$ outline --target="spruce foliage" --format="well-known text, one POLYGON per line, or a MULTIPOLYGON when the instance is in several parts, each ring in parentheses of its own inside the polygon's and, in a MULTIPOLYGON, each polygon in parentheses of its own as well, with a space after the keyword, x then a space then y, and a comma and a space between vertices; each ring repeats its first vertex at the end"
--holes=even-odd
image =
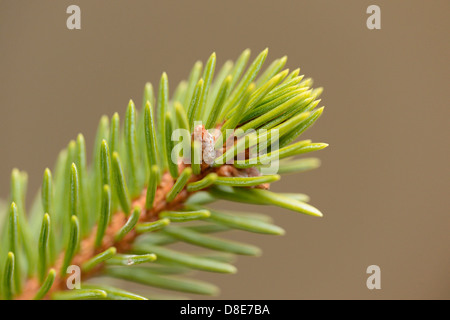
POLYGON ((168 77, 164 72, 157 89, 149 83, 145 85, 142 103, 138 111, 133 101, 129 102, 122 123, 118 114, 100 119, 91 162, 86 158, 85 138, 81 134, 59 153, 54 169, 45 169, 41 189, 30 208, 25 207, 28 175, 14 168, 11 175, 11 190, 9 201, 0 201, 0 298, 5 299, 144 299, 156 297, 151 293, 141 295, 110 285, 108 279, 115 278, 158 288, 204 295, 218 294, 216 285, 193 279, 188 272, 194 270, 221 273, 236 273, 232 263, 234 255, 259 256, 262 250, 253 245, 225 239, 216 234, 234 229, 269 235, 283 235, 286 231, 272 223, 272 216, 214 209, 210 204, 217 200, 276 206, 312 216, 323 216, 319 210, 307 203, 308 197, 302 194, 280 194, 268 190, 269 185, 280 180, 279 176, 317 168, 321 162, 315 158, 295 158, 295 156, 323 149, 328 144, 296 139, 322 115, 323 107, 319 108, 321 88, 313 89, 311 78, 304 79, 297 69, 291 72, 284 68, 287 58, 283 57, 274 61, 261 72, 269 50, 262 51, 250 62, 250 50, 246 49, 234 62, 228 61, 216 69, 216 54, 212 54, 204 64, 200 61, 195 63, 186 81, 181 81, 170 98, 168 77), (80 289, 67 290, 65 279, 69 265, 80 266, 82 283, 80 289), (179 251, 169 246, 179 241, 204 249, 205 253, 179 251), (188 137, 177 144, 173 135, 176 129, 187 129, 188 137), (270 163, 277 163, 279 170, 271 174, 261 174, 270 163))

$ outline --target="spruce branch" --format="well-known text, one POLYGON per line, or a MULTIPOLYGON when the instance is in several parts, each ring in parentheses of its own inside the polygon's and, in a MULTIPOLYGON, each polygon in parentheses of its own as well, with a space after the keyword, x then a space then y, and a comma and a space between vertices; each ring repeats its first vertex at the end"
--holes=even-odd
POLYGON ((272 218, 265 215, 214 209, 209 204, 219 199, 260 205, 272 205, 320 218, 323 213, 308 203, 309 199, 305 194, 277 193, 268 190, 273 182, 279 181, 282 175, 310 170, 318 167, 320 163, 316 158, 295 158, 299 155, 324 149, 328 144, 307 140, 295 141, 322 115, 323 107, 317 109, 322 88, 312 89, 312 79, 303 79, 298 69, 291 72, 284 68, 288 57, 275 60, 261 73, 268 51, 264 50, 250 63, 250 50, 246 49, 235 62, 226 61, 216 74, 216 53, 211 54, 205 64, 197 60, 186 81, 180 82, 170 100, 168 75, 162 74, 156 96, 151 83, 145 85, 141 107, 138 111, 133 101, 129 101, 122 126, 118 112, 111 117, 103 116, 100 120, 95 140, 92 164, 88 165, 84 136, 80 134, 59 154, 54 170, 45 169, 41 189, 29 212, 24 208, 28 175, 16 169, 12 171, 10 205, 0 200, 0 298, 5 299, 146 299, 154 294, 139 295, 98 281, 99 277, 115 278, 159 288, 198 294, 217 294, 219 288, 184 274, 190 270, 224 273, 236 273, 231 259, 236 255, 258 256, 262 251, 256 246, 222 238, 215 234, 233 229, 269 235, 283 235, 286 231, 272 223, 272 218), (69 266, 78 266, 81 271, 81 289, 68 290, 67 282, 69 266), (184 242, 207 250, 205 254, 179 251, 168 247, 176 242, 184 242), (272 164, 280 169, 269 173, 272 164))

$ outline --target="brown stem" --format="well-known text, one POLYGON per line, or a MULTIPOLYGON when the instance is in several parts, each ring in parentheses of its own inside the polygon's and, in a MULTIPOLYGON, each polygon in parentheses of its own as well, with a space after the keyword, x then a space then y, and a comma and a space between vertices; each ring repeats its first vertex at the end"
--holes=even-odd
MULTIPOLYGON (((118 211, 112 215, 111 222, 107 228, 100 247, 95 249, 96 226, 93 229, 89 236, 81 241, 79 251, 73 258, 71 264, 81 266, 96 255, 106 250, 111 247, 115 247, 118 253, 125 253, 130 251, 135 240, 138 235, 133 228, 124 238, 117 242, 114 239, 115 234, 122 228, 127 221, 127 217, 124 212, 118 211)), ((153 208, 149 210, 142 210, 139 222, 150 222, 158 220, 159 213, 165 210, 172 210, 179 209, 192 193, 188 192, 185 187, 170 203, 166 202, 166 196, 174 184, 174 180, 167 171, 162 177, 161 182, 156 191, 153 208)), ((260 175, 253 168, 240 170, 231 165, 223 165, 217 168, 212 168, 203 162, 201 167, 202 171, 199 175, 195 175, 191 177, 190 182, 201 180, 208 173, 215 172, 220 176, 249 176, 260 175)), ((53 285, 45 297, 47 299, 50 297, 52 292, 67 289, 66 282, 67 275, 59 273, 62 267, 64 256, 64 252, 62 252, 57 259, 53 267, 57 272, 53 285)), ((27 279, 23 288, 23 292, 15 298, 19 300, 32 300, 40 288, 40 283, 37 277, 32 277, 27 279)), ((99 274, 105 265, 100 264, 88 272, 81 272, 81 279, 85 280, 99 274)), ((146 189, 144 189, 139 197, 134 200, 132 204, 133 209, 136 205, 141 208, 145 208, 146 194, 146 189)), ((179 169, 179 173, 185 168, 184 164, 180 162, 179 169)), ((256 187, 267 189, 268 185, 264 184, 256 187)), ((202 126, 202 138, 206 130, 202 126)))

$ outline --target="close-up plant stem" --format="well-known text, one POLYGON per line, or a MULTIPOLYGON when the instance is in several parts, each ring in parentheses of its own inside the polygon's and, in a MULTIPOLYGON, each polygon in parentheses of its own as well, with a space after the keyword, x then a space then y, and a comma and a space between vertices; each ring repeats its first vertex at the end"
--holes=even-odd
POLYGON ((250 62, 250 50, 246 49, 234 63, 227 61, 215 76, 217 58, 214 52, 204 64, 200 61, 194 64, 187 81, 181 82, 170 99, 168 74, 162 73, 157 96, 150 82, 145 85, 141 109, 137 110, 133 100, 129 101, 122 125, 118 112, 101 118, 95 139, 92 164, 88 164, 84 137, 81 133, 59 154, 55 169, 45 169, 39 195, 29 209, 25 207, 27 174, 14 168, 11 177, 11 190, 9 211, 2 214, 0 255, 2 299, 145 299, 145 295, 135 294, 101 279, 108 278, 140 283, 147 286, 196 294, 216 295, 219 288, 206 282, 191 279, 186 272, 192 270, 222 273, 235 273, 237 269, 231 262, 234 255, 260 256, 262 250, 254 245, 219 237, 214 234, 233 229, 269 235, 283 235, 285 231, 271 222, 272 218, 264 215, 220 210, 209 205, 217 200, 276 206, 319 218, 323 214, 307 202, 308 196, 294 193, 283 194, 270 191, 270 185, 281 180, 283 174, 299 172, 317 168, 320 162, 315 158, 296 159, 298 155, 324 149, 328 144, 303 140, 296 142, 297 138, 321 116, 324 107, 316 109, 322 89, 311 89, 312 79, 302 80, 298 69, 292 72, 284 68, 286 57, 276 60, 261 72, 268 53, 266 48, 250 62), (179 250, 169 246, 175 243, 186 243, 206 251, 202 253, 179 250), (72 281, 81 281, 76 289, 70 290, 72 281), (176 141, 178 131, 183 139, 176 141), (270 164, 277 164, 275 172, 270 164))

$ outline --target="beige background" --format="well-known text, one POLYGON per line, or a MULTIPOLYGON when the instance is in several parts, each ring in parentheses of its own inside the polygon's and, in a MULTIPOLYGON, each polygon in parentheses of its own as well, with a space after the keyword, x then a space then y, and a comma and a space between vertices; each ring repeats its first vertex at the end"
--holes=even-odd
POLYGON ((216 51, 219 64, 230 58, 235 59, 242 50, 249 47, 254 55, 266 47, 270 48, 268 61, 287 54, 289 68, 302 67, 302 73, 315 79, 315 86, 324 86, 323 103, 326 107, 324 117, 304 136, 330 143, 330 148, 317 154, 324 163, 319 170, 285 178, 275 186, 274 190, 303 192, 312 196, 312 203, 324 212, 325 218, 318 219, 274 208, 251 207, 258 211, 269 213, 288 233, 283 237, 236 235, 235 239, 246 239, 263 247, 264 255, 259 258, 238 258, 239 273, 233 276, 202 274, 201 278, 211 280, 222 288, 221 298, 252 299, 350 299, 450 298, 449 139, 449 1, 124 1, 0 1, 0 197, 8 196, 10 170, 15 166, 30 173, 29 197, 37 191, 45 166, 53 166, 58 151, 80 132, 84 133, 90 148, 98 120, 102 114, 124 113, 129 98, 140 101, 144 82, 149 81, 157 84, 162 71, 168 72, 171 88, 187 75, 196 58, 206 60, 211 52, 216 51), (71 4, 79 4, 82 12, 82 31, 69 31, 66 27, 66 7, 71 4), (382 272, 382 290, 372 292, 366 288, 366 267, 372 264, 380 265, 382 272), (366 28, 366 7, 374 3, 380 5, 382 12, 382 30, 371 31, 366 28))

